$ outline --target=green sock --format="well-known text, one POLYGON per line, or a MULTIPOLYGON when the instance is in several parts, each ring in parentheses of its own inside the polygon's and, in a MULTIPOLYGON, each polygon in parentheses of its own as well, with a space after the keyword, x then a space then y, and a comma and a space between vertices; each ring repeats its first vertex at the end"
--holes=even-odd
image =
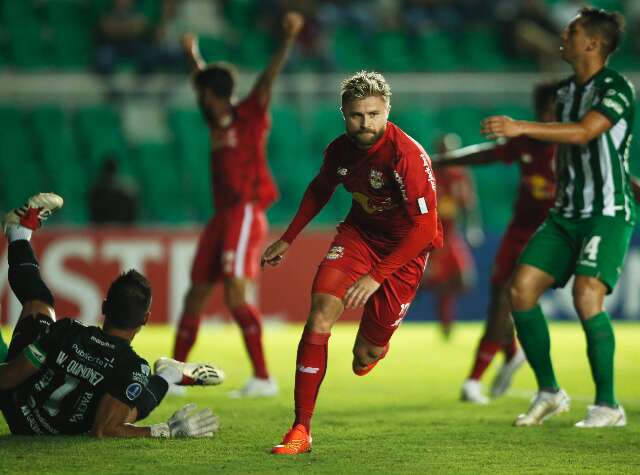
POLYGON ((539 389, 555 390, 560 388, 556 380, 550 356, 550 339, 548 327, 545 317, 539 305, 527 311, 512 311, 514 321, 518 338, 526 355, 527 359, 535 374, 539 389))
POLYGON ((617 401, 615 397, 614 386, 614 365, 615 337, 609 316, 606 312, 602 312, 591 318, 582 322, 587 341, 587 353, 591 369, 593 379, 596 386, 596 392, 595 403, 617 407, 617 401))
POLYGON ((0 363, 4 362, 6 358, 8 352, 8 348, 4 340, 3 339, 1 332, 0 333, 0 363))

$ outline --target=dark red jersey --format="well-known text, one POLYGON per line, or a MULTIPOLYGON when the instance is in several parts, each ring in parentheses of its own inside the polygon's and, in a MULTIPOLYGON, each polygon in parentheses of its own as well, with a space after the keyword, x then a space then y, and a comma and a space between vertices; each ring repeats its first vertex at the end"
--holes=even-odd
POLYGON ((422 146, 389 121, 384 134, 369 150, 361 150, 344 134, 333 141, 326 149, 323 165, 318 175, 309 186, 296 216, 283 236, 284 241, 291 242, 309 221, 326 203, 337 186, 341 184, 353 195, 352 206, 342 226, 351 226, 366 240, 370 247, 382 256, 388 256, 371 272, 378 281, 382 280, 399 267, 422 252, 442 245, 442 229, 437 217, 436 204, 436 182, 431 166, 431 161, 422 146))
POLYGON ((525 137, 519 137, 510 140, 505 144, 498 147, 494 150, 494 154, 501 160, 507 163, 518 162, 521 173, 521 178, 517 200, 514 207, 514 213, 510 226, 525 229, 535 229, 543 222, 554 203, 555 193, 555 168, 554 163, 555 145, 525 137))
POLYGON ((265 209, 277 199, 278 192, 266 159, 266 143, 271 122, 266 105, 262 105, 255 95, 251 94, 233 108, 233 122, 225 129, 210 128, 210 136, 212 144, 211 161, 212 187, 216 211, 226 209, 241 203, 253 202, 265 209))
POLYGON ((346 190, 352 194, 352 206, 344 222, 353 226, 384 253, 396 246, 401 239, 405 237, 413 222, 412 217, 430 213, 436 213, 436 183, 429 158, 422 146, 389 121, 384 135, 376 144, 366 151, 358 149, 347 135, 342 135, 331 143, 326 149, 324 161, 320 174, 328 182, 335 186, 342 184, 346 190))
POLYGON ((438 206, 438 215, 441 221, 446 237, 450 233, 456 231, 456 224, 462 211, 474 207, 477 199, 475 193, 475 189, 470 175, 465 167, 454 166, 440 168, 435 170, 435 174, 437 182, 438 206))

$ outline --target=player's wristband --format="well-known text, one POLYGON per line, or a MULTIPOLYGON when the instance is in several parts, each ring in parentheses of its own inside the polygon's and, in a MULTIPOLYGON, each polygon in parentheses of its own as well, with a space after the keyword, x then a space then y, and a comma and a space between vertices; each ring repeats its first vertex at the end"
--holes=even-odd
POLYGON ((166 423, 159 423, 150 426, 151 436, 158 438, 170 438, 171 435, 169 425, 166 423))

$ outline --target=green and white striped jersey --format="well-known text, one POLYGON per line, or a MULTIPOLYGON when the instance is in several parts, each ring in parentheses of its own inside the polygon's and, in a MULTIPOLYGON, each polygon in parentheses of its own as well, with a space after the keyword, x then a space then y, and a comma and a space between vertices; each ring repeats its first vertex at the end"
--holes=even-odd
POLYGON ((586 83, 578 86, 575 75, 561 82, 557 94, 557 119, 561 122, 578 122, 590 111, 596 111, 607 117, 613 125, 609 130, 582 146, 563 144, 558 147, 556 166, 558 180, 556 201, 553 211, 567 218, 586 218, 594 216, 620 216, 630 223, 635 223, 635 206, 630 185, 629 156, 635 109, 635 92, 631 83, 619 73, 605 67, 586 83))

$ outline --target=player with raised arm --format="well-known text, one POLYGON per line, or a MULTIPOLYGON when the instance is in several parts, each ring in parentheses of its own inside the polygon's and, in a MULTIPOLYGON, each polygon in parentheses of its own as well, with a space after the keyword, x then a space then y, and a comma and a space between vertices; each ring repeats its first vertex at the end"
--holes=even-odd
POLYGON ((53 296, 41 277, 36 257, 30 243, 31 234, 53 212, 63 205, 62 197, 52 193, 41 193, 30 198, 25 205, 10 212, 4 217, 3 228, 8 241, 9 281, 14 294, 24 306, 12 336, 6 363, 0 364, 0 408, 12 434, 29 435, 75 435, 88 433, 97 437, 193 437, 212 436, 218 427, 218 420, 209 409, 196 411, 195 405, 189 405, 174 414, 167 422, 144 427, 133 425, 134 421, 143 419, 161 402, 170 384, 199 385, 219 384, 224 376, 222 372, 206 363, 185 364, 165 357, 157 361, 153 376, 149 364, 130 347, 132 340, 150 317, 151 290, 146 279, 134 269, 122 274, 111 284, 103 304, 104 328, 86 327, 74 319, 56 320, 53 296))
POLYGON ((581 428, 626 426, 626 415, 614 394, 614 362, 615 336, 608 313, 604 309, 604 296, 612 291, 619 277, 628 247, 636 216, 628 160, 635 113, 635 93, 630 81, 606 66, 608 60, 619 44, 624 22, 621 15, 585 6, 562 32, 562 58, 571 65, 575 74, 561 82, 557 94, 557 122, 550 123, 521 121, 502 116, 489 117, 483 121, 482 132, 490 138, 526 136, 535 139, 559 144, 556 159, 558 193, 554 205, 547 218, 529 242, 520 257, 509 290, 513 318, 519 339, 535 374, 539 390, 528 411, 515 419, 515 426, 529 426, 541 423, 550 416, 569 410, 569 397, 557 382, 550 356, 550 340, 547 322, 538 302, 543 292, 550 287, 562 287, 574 274, 573 295, 574 304, 586 336, 588 360, 595 385, 595 402, 588 409, 587 416, 575 425, 581 428))
MULTIPOLYGON (((420 288, 433 292, 436 300, 436 314, 443 336, 449 339, 455 319, 457 297, 474 286, 475 278, 475 264, 469 248, 470 243, 475 247, 481 244, 484 238, 477 206, 477 197, 473 178, 464 167, 446 167, 436 168, 434 163, 434 171, 438 186, 438 215, 441 221, 445 238, 443 247, 434 251, 430 256, 429 265, 420 288), (464 237, 458 229, 460 226, 464 231, 464 237)), ((450 133, 438 138, 433 147, 439 155, 460 146, 460 138, 455 134, 450 133)))
POLYGON ((265 150, 270 122, 268 110, 273 83, 283 66, 296 39, 304 24, 304 19, 299 13, 287 12, 282 23, 284 40, 246 98, 237 104, 231 103, 235 81, 232 67, 224 63, 206 64, 199 52, 197 38, 187 34, 183 39, 183 46, 194 71, 193 80, 200 108, 209 128, 212 147, 211 156, 211 168, 215 213, 201 234, 191 272, 191 285, 186 295, 175 342, 174 358, 184 362, 196 340, 201 318, 201 312, 214 283, 222 279, 225 304, 240 327, 253 369, 253 375, 242 388, 229 394, 234 397, 274 396, 278 391, 277 383, 268 373, 263 350, 261 316, 257 306, 250 299, 257 275, 259 255, 267 232, 266 209, 277 199, 277 190, 267 163, 265 150))
MULTIPOLYGON (((520 183, 512 219, 503 237, 495 258, 491 279, 490 299, 484 333, 478 345, 470 374, 462 386, 461 400, 482 404, 488 403, 489 399, 483 394, 480 379, 498 351, 503 351, 505 359, 491 386, 491 398, 500 397, 509 387, 514 373, 525 361, 524 352, 517 346, 506 289, 508 282, 515 268, 517 259, 527 242, 546 217, 554 199, 555 189, 554 144, 521 136, 499 145, 494 142, 470 146, 434 157, 433 163, 436 171, 451 166, 487 164, 499 162, 508 163, 517 163, 520 169, 520 183)), ((555 95, 559 84, 555 81, 538 83, 533 89, 533 100, 536 119, 542 122, 552 122, 555 117, 555 95)))
POLYGON ((319 389, 327 368, 328 343, 331 329, 345 308, 365 308, 353 349, 352 369, 356 375, 364 376, 387 354, 390 338, 403 319, 414 297, 424 271, 430 248, 442 246, 442 229, 436 212, 436 185, 429 158, 421 145, 388 120, 391 91, 383 76, 374 72, 362 71, 342 82, 341 102, 346 131, 327 146, 320 171, 307 188, 297 213, 282 237, 267 248, 262 257, 262 264, 278 265, 296 237, 309 222, 326 205, 339 183, 352 194, 352 206, 319 267, 312 286, 311 309, 298 347, 295 378, 295 421, 281 443, 273 448, 273 454, 300 454, 311 450, 311 419, 319 389))

